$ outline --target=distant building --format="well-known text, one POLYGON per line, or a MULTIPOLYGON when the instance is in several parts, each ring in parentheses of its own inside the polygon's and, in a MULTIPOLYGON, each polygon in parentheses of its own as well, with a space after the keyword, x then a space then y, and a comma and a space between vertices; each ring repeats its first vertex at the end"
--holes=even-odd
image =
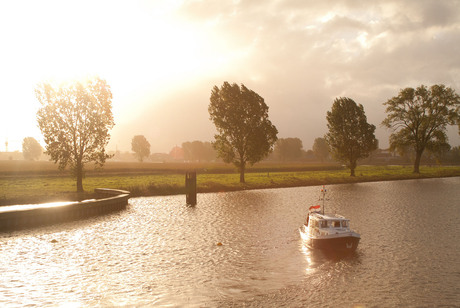
POLYGON ((182 148, 177 146, 176 146, 174 147, 173 147, 169 154, 172 158, 174 160, 184 160, 184 152, 182 148))

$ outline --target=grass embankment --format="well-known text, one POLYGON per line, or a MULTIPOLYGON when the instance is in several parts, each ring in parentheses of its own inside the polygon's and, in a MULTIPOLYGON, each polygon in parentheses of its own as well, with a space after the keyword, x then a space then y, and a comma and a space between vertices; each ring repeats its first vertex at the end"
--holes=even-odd
MULTIPOLYGON (((333 165, 281 164, 259 164, 249 169, 245 176, 246 184, 239 184, 239 176, 231 165, 217 164, 144 164, 110 163, 102 170, 89 172, 83 183, 86 193, 82 198, 92 198, 94 189, 100 187, 128 190, 135 196, 146 196, 180 194, 185 193, 185 169, 197 169, 197 192, 206 192, 233 191, 239 190, 304 186, 394 180, 460 176, 460 166, 434 167, 421 166, 421 174, 413 174, 411 166, 359 166, 356 170, 356 177, 349 177, 349 170, 333 165)), ((0 205, 42 202, 58 200, 74 200, 78 197, 74 192, 76 188, 75 180, 68 175, 57 172, 45 164, 46 168, 18 168, 8 170, 0 165, 0 205)))

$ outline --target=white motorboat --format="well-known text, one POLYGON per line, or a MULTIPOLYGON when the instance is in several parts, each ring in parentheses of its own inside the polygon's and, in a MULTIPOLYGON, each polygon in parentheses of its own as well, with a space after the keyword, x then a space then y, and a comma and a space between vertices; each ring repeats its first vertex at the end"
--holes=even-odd
POLYGON ((319 199, 323 201, 323 206, 317 205, 311 206, 305 223, 300 229, 300 235, 307 246, 311 248, 332 251, 351 251, 349 252, 355 251, 360 240, 360 234, 357 233, 350 229, 350 221, 341 215, 333 214, 324 214, 324 207, 326 191, 324 185, 319 199))

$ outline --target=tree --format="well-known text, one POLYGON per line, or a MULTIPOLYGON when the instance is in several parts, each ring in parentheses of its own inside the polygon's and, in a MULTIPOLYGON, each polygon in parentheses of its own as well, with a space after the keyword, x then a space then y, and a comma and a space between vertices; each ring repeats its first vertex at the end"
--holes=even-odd
POLYGON ((35 138, 31 137, 27 137, 23 139, 22 148, 24 159, 29 160, 38 160, 40 157, 43 151, 42 147, 35 138))
POLYGON ((460 136, 460 106, 457 105, 455 112, 457 116, 457 119, 458 133, 460 136))
POLYGON ((194 142, 186 142, 182 143, 182 147, 184 154, 184 159, 190 161, 199 161, 203 160, 206 161, 210 161, 216 158, 216 154, 210 142, 192 141, 194 142))
POLYGON ((217 152, 219 157, 226 163, 232 163, 237 167, 240 174, 240 184, 245 182, 244 174, 247 163, 252 165, 267 156, 272 150, 273 145, 276 141, 278 131, 268 118, 268 107, 265 103, 263 98, 253 91, 249 89, 242 84, 241 87, 234 83, 224 82, 220 89, 216 86, 213 88, 210 99, 210 104, 208 108, 210 118, 216 126, 217 132, 213 145, 217 152))
POLYGON ((109 86, 104 79, 95 78, 81 82, 75 81, 66 85, 55 87, 48 83, 43 83, 37 86, 35 92, 41 106, 37 113, 37 120, 46 144, 46 152, 55 163, 59 163, 59 169, 63 170, 69 165, 76 176, 77 192, 83 192, 83 185, 84 165, 89 162, 93 162, 98 166, 102 166, 110 156, 106 154, 105 148, 110 138, 109 130, 114 126, 112 111, 112 94, 109 86))
POLYGON ((444 159, 444 162, 451 164, 460 164, 460 147, 458 146, 450 149, 446 155, 444 159))
POLYGON ((216 150, 213 147, 211 142, 203 142, 202 145, 201 159, 205 160, 206 161, 211 161, 216 160, 217 156, 216 150))
POLYGON ((415 89, 411 88, 407 88, 400 90, 399 95, 392 98, 385 103, 387 116, 381 124, 393 131, 390 137, 390 149, 397 149, 407 147, 413 148, 415 155, 413 172, 418 174, 422 155, 425 150, 436 152, 442 151, 449 147, 446 131, 447 124, 455 125, 459 119, 458 110, 460 103, 460 97, 456 94, 454 90, 443 85, 433 85, 428 89, 426 86, 422 85, 415 89))
POLYGON ((189 161, 195 161, 195 155, 196 155, 194 150, 193 143, 191 142, 183 142, 182 145, 182 147, 184 155, 184 160, 189 161))
POLYGON ((300 159, 302 155, 302 147, 303 149, 302 141, 298 138, 281 138, 276 141, 274 148, 274 153, 279 160, 286 161, 292 161, 300 159))
POLYGON ((143 135, 137 135, 133 137, 131 144, 132 150, 139 161, 142 162, 144 158, 149 157, 150 153, 150 144, 147 140, 143 135))
POLYGON ((184 158, 184 152, 182 148, 177 146, 174 146, 169 153, 169 155, 172 159, 177 160, 183 160, 184 158))
POLYGON ((325 139, 320 137, 314 140, 314 143, 312 149, 316 158, 320 160, 322 162, 328 158, 329 156, 329 151, 330 153, 329 147, 325 139))
POLYGON ((336 98, 333 104, 332 110, 327 112, 327 118, 329 131, 324 138, 328 144, 332 154, 335 159, 344 163, 350 170, 350 176, 355 176, 355 170, 358 159, 366 158, 373 151, 377 148, 377 140, 374 133, 376 128, 374 125, 367 123, 367 119, 362 105, 357 105, 351 98, 336 98))

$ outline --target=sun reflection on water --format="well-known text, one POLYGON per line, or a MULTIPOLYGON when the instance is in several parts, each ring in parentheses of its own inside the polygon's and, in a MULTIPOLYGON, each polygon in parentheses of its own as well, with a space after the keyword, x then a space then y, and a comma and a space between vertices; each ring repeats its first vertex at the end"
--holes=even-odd
POLYGON ((306 262, 306 266, 305 271, 307 274, 311 274, 314 272, 312 256, 311 257, 312 251, 306 245, 302 243, 302 247, 301 250, 305 258, 306 262))
MULTIPOLYGON (((183 197, 133 198, 128 209, 107 216, 2 234, 0 238, 0 306, 128 306, 240 307, 245 305, 262 307, 285 306, 293 307, 354 306, 361 304, 368 306, 434 306, 458 301, 458 293, 454 286, 456 259, 451 257, 458 249, 453 232, 458 216, 458 194, 450 195, 460 183, 458 179, 442 180, 443 186, 437 186, 438 190, 451 183, 443 192, 449 192, 443 211, 432 211, 430 206, 420 207, 419 204, 429 197, 438 198, 439 194, 423 196, 403 209, 394 202, 369 204, 376 199, 383 200, 394 186, 389 184, 368 184, 336 186, 340 198, 333 203, 340 205, 341 213, 352 218, 353 223, 365 236, 355 252, 351 254, 330 253, 308 248, 299 234, 299 226, 303 225, 305 210, 302 201, 316 194, 316 189, 311 188, 255 191, 226 194, 199 194, 199 206, 187 208, 183 197), (427 222, 435 218, 442 237, 449 240, 451 247, 424 233, 427 222), (421 229, 407 228, 407 218, 420 223, 421 229), (396 296, 388 295, 393 291, 401 290, 400 286, 405 289, 396 296), (432 260, 438 261, 435 268, 426 265, 432 264, 432 260), (388 219, 375 219, 385 214, 388 219), (381 186, 389 186, 379 194, 381 186), (424 288, 430 279, 430 289, 424 288), (388 227, 388 221, 397 222, 388 227), (441 248, 446 254, 438 254, 441 248), (443 297, 433 297, 442 293, 443 297)), ((399 195, 426 182, 406 182, 399 195)), ((427 181, 422 191, 426 191, 433 181, 427 181)))

